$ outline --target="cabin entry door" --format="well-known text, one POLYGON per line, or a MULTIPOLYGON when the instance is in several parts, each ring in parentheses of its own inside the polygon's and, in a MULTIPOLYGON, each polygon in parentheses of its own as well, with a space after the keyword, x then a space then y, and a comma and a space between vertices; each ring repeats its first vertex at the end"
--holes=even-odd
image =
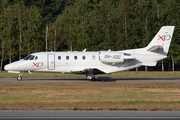
POLYGON ((47 57, 47 68, 50 70, 54 70, 55 68, 55 55, 53 54, 48 54, 47 57))

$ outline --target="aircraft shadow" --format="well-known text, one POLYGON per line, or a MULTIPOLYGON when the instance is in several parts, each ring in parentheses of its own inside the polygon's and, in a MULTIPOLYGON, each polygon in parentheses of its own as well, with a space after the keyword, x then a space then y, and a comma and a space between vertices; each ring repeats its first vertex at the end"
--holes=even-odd
POLYGON ((161 81, 168 80, 166 81, 176 80, 180 80, 180 78, 118 78, 102 77, 98 77, 94 80, 88 80, 85 78, 25 78, 21 81, 50 81, 48 82, 53 81, 73 81, 71 82, 76 81, 80 82, 83 81, 98 82, 109 82, 124 81, 129 81, 127 80, 134 81, 147 81, 145 80, 158 81, 156 80, 160 81, 163 80, 161 81))
POLYGON ((121 81, 128 81, 126 80, 135 81, 143 81, 147 80, 158 81, 156 80, 160 81, 163 80, 161 81, 168 80, 180 80, 180 78, 98 78, 94 81, 101 81, 102 83, 102 81, 106 82, 110 82, 121 81))

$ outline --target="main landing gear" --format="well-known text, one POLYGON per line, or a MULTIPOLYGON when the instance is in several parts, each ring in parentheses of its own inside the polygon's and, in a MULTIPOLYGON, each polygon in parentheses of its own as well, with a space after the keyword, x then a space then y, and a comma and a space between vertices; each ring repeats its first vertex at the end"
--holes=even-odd
POLYGON ((18 81, 21 81, 22 79, 22 77, 21 76, 25 73, 23 72, 19 72, 19 76, 17 78, 18 81))
POLYGON ((93 76, 89 75, 86 75, 86 78, 89 80, 94 81, 96 79, 94 75, 93 76))
POLYGON ((92 69, 91 68, 88 72, 88 74, 86 76, 87 79, 92 81, 96 80, 95 79, 94 73, 92 69))

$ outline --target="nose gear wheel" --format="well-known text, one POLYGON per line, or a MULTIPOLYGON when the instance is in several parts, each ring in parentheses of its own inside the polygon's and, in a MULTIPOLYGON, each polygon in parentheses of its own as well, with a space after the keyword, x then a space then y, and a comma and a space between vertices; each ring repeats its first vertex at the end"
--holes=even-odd
POLYGON ((18 81, 21 81, 22 79, 21 75, 25 74, 23 73, 25 72, 19 72, 19 76, 17 78, 18 81))
POLYGON ((17 78, 18 81, 21 81, 22 79, 21 75, 20 77, 19 75, 17 78))

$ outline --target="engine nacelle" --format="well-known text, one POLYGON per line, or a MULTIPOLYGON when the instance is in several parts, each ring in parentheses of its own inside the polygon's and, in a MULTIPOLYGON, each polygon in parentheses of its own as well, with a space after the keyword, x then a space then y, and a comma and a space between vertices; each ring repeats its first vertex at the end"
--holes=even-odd
POLYGON ((99 60, 104 63, 119 63, 124 62, 124 53, 117 52, 113 52, 112 50, 112 52, 110 51, 106 52, 99 52, 99 60))

